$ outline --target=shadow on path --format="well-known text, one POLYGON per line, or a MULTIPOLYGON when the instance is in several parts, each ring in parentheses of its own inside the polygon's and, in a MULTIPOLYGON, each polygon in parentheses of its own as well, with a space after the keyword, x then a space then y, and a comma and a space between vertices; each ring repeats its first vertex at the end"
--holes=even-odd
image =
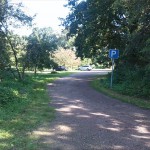
POLYGON ((129 104, 126 104, 114 99, 112 99, 104 95, 97 92, 89 87, 89 82, 94 74, 95 73, 81 73, 75 74, 69 77, 62 78, 58 80, 52 84, 48 85, 49 92, 52 99, 51 105, 56 109, 56 117, 54 121, 46 128, 41 128, 37 131, 34 132, 34 134, 40 136, 41 140, 49 147, 53 150, 150 150, 150 110, 143 110, 140 108, 133 106, 129 104))

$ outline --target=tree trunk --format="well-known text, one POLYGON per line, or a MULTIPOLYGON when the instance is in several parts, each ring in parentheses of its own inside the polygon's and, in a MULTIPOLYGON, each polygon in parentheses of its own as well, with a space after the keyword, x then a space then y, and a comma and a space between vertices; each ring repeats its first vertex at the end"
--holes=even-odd
POLYGON ((15 65, 18 76, 18 79, 21 80, 22 80, 22 77, 18 67, 18 61, 17 54, 14 48, 10 38, 8 34, 9 32, 7 28, 3 25, 3 22, 2 24, 3 26, 6 31, 5 35, 7 39, 8 43, 9 43, 13 53, 15 60, 15 65))
POLYGON ((23 65, 22 74, 22 79, 24 79, 25 69, 26 69, 26 65, 23 65))
POLYGON ((7 36, 8 41, 13 52, 13 53, 15 60, 15 65, 18 76, 18 79, 21 80, 22 80, 22 77, 18 67, 18 61, 17 54, 13 46, 9 37, 7 36))
POLYGON ((35 65, 34 72, 35 77, 36 76, 37 70, 37 65, 35 65))

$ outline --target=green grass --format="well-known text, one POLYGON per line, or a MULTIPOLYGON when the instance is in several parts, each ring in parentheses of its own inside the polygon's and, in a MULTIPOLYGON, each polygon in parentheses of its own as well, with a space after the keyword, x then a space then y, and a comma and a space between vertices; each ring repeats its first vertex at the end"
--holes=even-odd
POLYGON ((145 109, 150 109, 150 101, 143 99, 130 96, 124 95, 119 93, 119 91, 115 91, 112 89, 108 88, 108 83, 105 82, 107 82, 106 78, 108 77, 106 76, 100 76, 96 77, 91 83, 91 86, 98 91, 104 93, 104 94, 109 96, 110 97, 115 98, 124 102, 132 104, 145 109), (107 83, 107 87, 106 85, 107 83))
POLYGON ((49 105, 50 100, 48 94, 46 84, 52 82, 56 79, 63 76, 70 74, 69 72, 65 72, 67 73, 49 74, 51 73, 43 74, 38 74, 36 77, 31 74, 27 76, 26 80, 24 82, 20 82, 9 79, 0 83, 0 87, 11 89, 12 93, 1 93, 1 96, 3 96, 3 98, 9 99, 9 94, 13 95, 13 97, 8 103, 4 103, 0 105, 0 149, 3 150, 35 150, 40 149, 40 143, 38 138, 33 136, 32 135, 32 131, 39 127, 39 126, 47 123, 51 121, 54 117, 55 112, 53 108, 49 105))

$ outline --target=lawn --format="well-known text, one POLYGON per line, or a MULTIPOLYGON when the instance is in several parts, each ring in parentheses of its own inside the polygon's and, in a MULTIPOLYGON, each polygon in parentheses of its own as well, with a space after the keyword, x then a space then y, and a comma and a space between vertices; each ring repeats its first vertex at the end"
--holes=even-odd
POLYGON ((53 108, 49 105, 50 101, 47 90, 47 83, 50 83, 60 77, 65 76, 71 74, 68 72, 61 72, 63 73, 51 74, 50 73, 44 74, 39 74, 35 77, 32 73, 27 76, 24 82, 21 82, 9 79, 5 81, 1 82, 0 87, 3 91, 4 92, 0 92, 0 100, 4 102, 0 106, 0 149, 3 150, 35 150, 39 149, 40 145, 40 142, 39 142, 37 137, 32 136, 32 131, 39 127, 39 126, 47 123, 51 121, 54 117, 55 112, 53 108), (6 102, 7 99, 10 102, 6 102))

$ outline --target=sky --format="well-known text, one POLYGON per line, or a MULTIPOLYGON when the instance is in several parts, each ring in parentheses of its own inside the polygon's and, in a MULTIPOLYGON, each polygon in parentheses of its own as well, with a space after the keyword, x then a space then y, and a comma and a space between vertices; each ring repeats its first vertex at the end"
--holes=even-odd
MULTIPOLYGON (((32 16, 36 15, 34 22, 36 27, 41 27, 39 28, 46 27, 52 27, 54 31, 61 32, 62 27, 58 26, 60 25, 59 17, 61 18, 65 18, 69 12, 69 9, 63 6, 63 5, 67 3, 67 0, 11 0, 12 3, 17 3, 22 2, 25 7, 24 11, 32 16)), ((26 28, 22 28, 22 29, 17 31, 19 34, 23 35, 30 34, 31 30, 27 30, 26 28)))

